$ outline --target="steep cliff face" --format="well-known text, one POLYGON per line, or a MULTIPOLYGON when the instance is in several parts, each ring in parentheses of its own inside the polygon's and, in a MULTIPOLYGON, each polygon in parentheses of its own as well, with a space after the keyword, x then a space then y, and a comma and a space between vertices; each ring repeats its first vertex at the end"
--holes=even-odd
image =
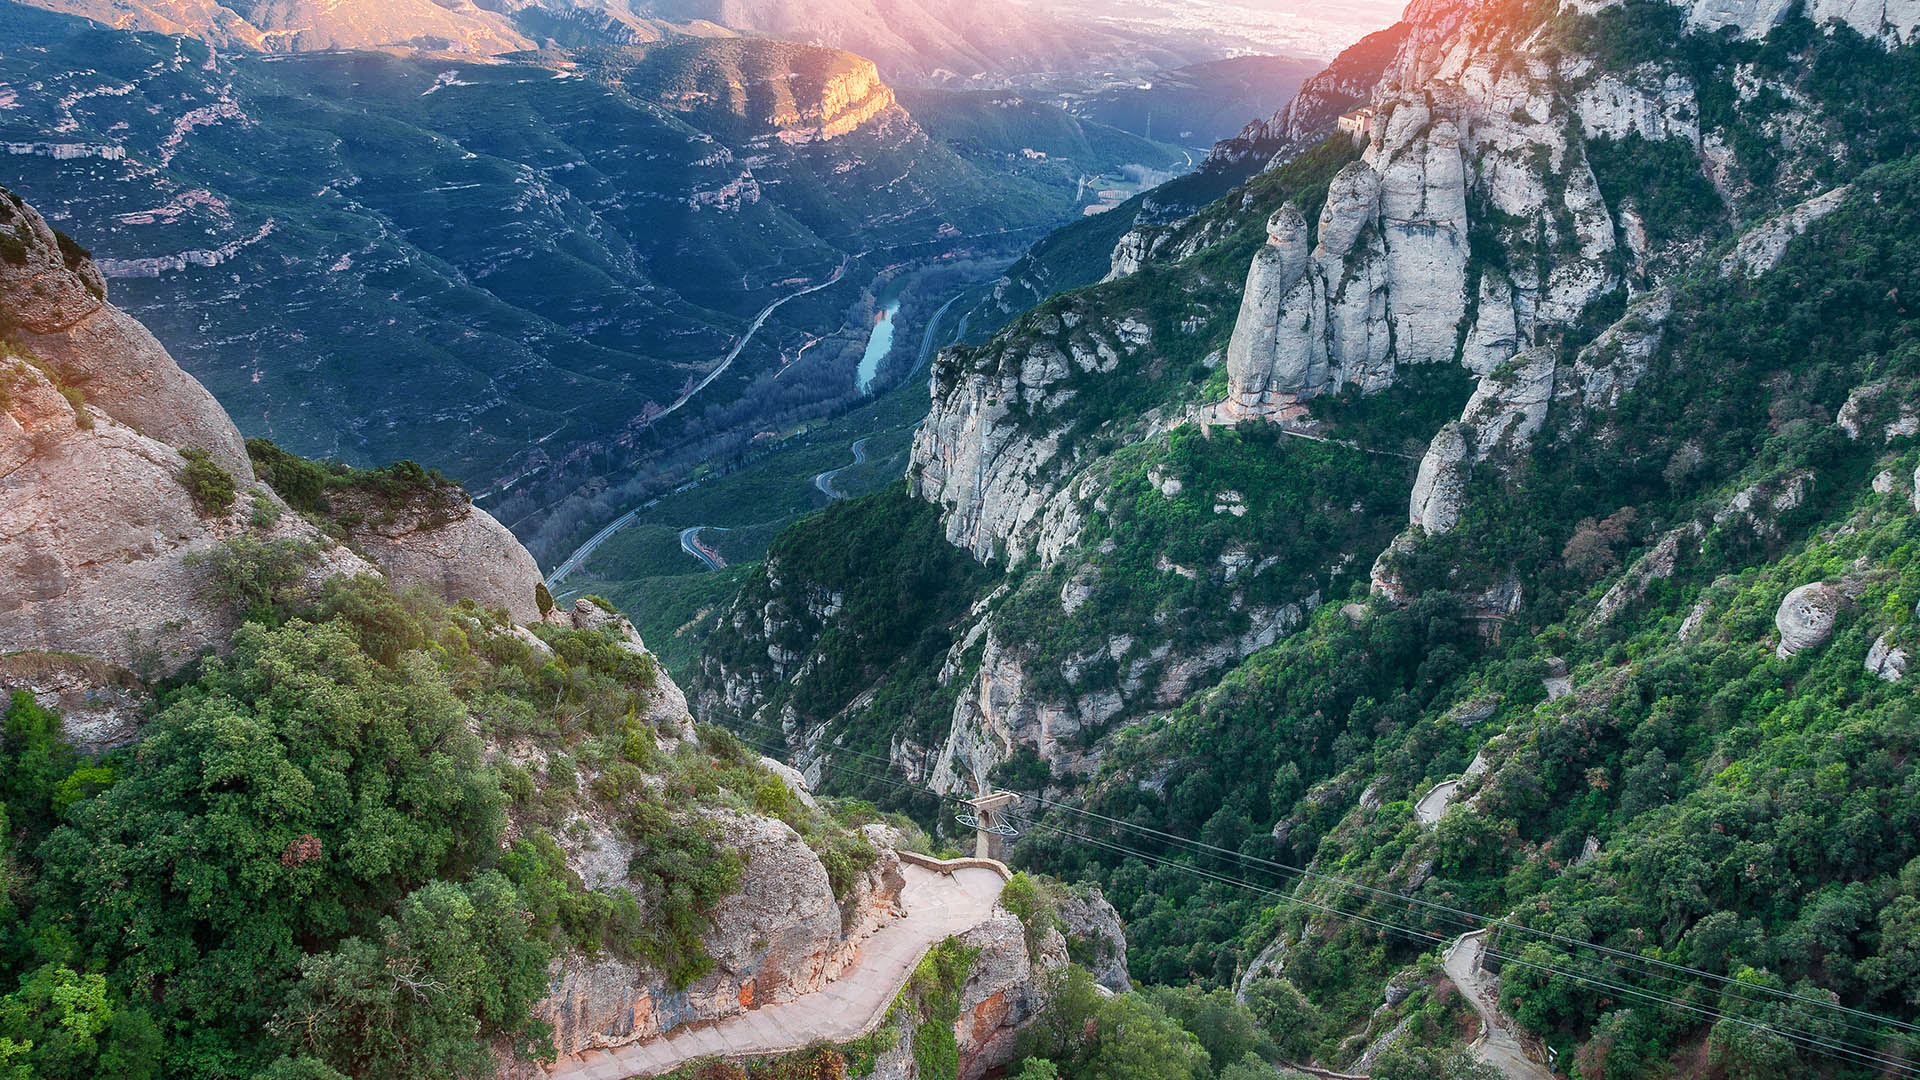
MULTIPOLYGON (((169 672, 225 641, 241 620, 206 561, 225 540, 291 546, 305 552, 297 586, 311 595, 326 577, 372 571, 366 562, 288 512, 272 528, 255 528, 250 498, 213 511, 198 504, 186 485, 189 462, 180 452, 84 404, 76 406, 38 369, 0 350, 0 379, 7 383, 7 403, 0 418, 0 536, 7 558, 0 565, 0 650, 70 651, 156 674, 169 672)), ((277 498, 268 493, 256 498, 283 512, 277 498)))
MULTIPOLYGON (((1563 48, 1556 23, 1529 15, 1512 24, 1456 2, 1410 7, 1408 32, 1359 118, 1367 152, 1334 181, 1316 226, 1285 210, 1269 223, 1270 241, 1248 269, 1239 321, 1228 350, 1229 384, 1224 416, 1285 417, 1300 404, 1350 383, 1369 393, 1391 382, 1398 365, 1455 361, 1483 377, 1531 342, 1576 323, 1589 305, 1629 282, 1642 289, 1679 270, 1717 222, 1702 222, 1694 234, 1648 228, 1644 192, 1604 192, 1590 148, 1636 147, 1641 154, 1672 154, 1731 196, 1743 193, 1725 175, 1725 134, 1702 132, 1697 88, 1688 69, 1674 56, 1627 66, 1614 55, 1563 48)), ((1786 6, 1703 3, 1686 7, 1687 25, 1762 37, 1786 17, 1786 6)), ((1844 22, 1865 36, 1897 43, 1909 34, 1917 13, 1897 6, 1836 4, 1807 17, 1844 22)), ((1813 161, 1819 154, 1786 118, 1771 125, 1791 160, 1813 161)), ((1788 167, 1779 188, 1789 192, 1815 181, 1788 167)), ((1790 220, 1768 235, 1778 241, 1795 234, 1790 220)))
POLYGON ((769 121, 780 130, 784 142, 823 141, 850 133, 890 111, 898 111, 897 101, 891 88, 881 81, 877 68, 869 61, 863 60, 851 70, 834 72, 826 78, 824 85, 803 104, 797 103, 795 108, 776 111, 769 121))
POLYGON ((1457 361, 1482 376, 1507 360, 1542 327, 1572 323, 1591 301, 1619 286, 1616 226, 1579 140, 1565 134, 1574 123, 1588 136, 1698 139, 1691 94, 1612 82, 1569 100, 1572 78, 1540 61, 1507 62, 1508 52, 1461 40, 1402 53, 1406 73, 1373 96, 1365 157, 1336 177, 1314 230, 1297 211, 1282 211, 1269 224, 1269 242, 1248 271, 1240 317, 1228 350, 1229 384, 1225 415, 1280 417, 1294 406, 1351 383, 1372 392, 1390 383, 1398 365, 1457 361), (1477 229, 1508 256, 1475 258, 1469 234, 1477 229), (1537 242, 1556 254, 1530 268, 1512 252, 1537 242))
POLYGON ((756 39, 679 41, 647 49, 644 89, 670 109, 712 120, 724 115, 744 124, 747 134, 775 139, 794 146, 834 140, 881 120, 917 129, 871 60, 832 48, 756 39))
POLYGON ((1074 375, 1107 374, 1134 363, 1153 342, 1153 328, 1136 315, 1094 310, 1092 305, 1073 305, 1028 317, 1018 333, 1003 335, 984 348, 943 352, 933 375, 934 406, 916 435, 908 469, 914 495, 944 507, 948 539, 984 560, 1001 556, 1012 565, 1033 554, 1044 560, 1056 554, 1077 529, 1076 513, 1067 503, 1050 509, 1068 462, 1059 458, 1069 421, 1055 418, 1077 393, 1068 383, 1074 375))
MULTIPOLYGON (((1100 770, 1117 728, 1190 700, 1247 657, 1308 624, 1315 606, 1360 581, 1397 602, 1420 591, 1402 578, 1426 541, 1452 535, 1470 515, 1474 491, 1522 478, 1541 443, 1612 437, 1612 420, 1670 338, 1673 282, 1711 255, 1732 276, 1761 274, 1846 196, 1821 171, 1822 146, 1807 134, 1833 123, 1788 67, 1751 65, 1741 102, 1790 101, 1782 110, 1702 99, 1699 61, 1625 51, 1616 27, 1638 20, 1678 36, 1690 14, 1646 3, 1581 13, 1436 0, 1411 6, 1403 23, 1336 64, 1270 126, 1303 138, 1331 122, 1333 104, 1357 105, 1356 128, 1291 157, 1203 211, 1169 224, 1133 228, 1115 248, 1108 282, 1046 302, 983 345, 941 353, 931 377, 933 403, 908 466, 912 494, 938 507, 945 537, 1003 575, 1000 589, 941 629, 949 646, 910 726, 873 710, 877 682, 780 712, 779 730, 820 775, 831 777, 839 736, 859 716, 892 732, 885 745, 863 744, 916 782, 955 792, 1014 781, 1067 792, 1100 770), (1222 424, 1274 440, 1283 477, 1259 476, 1257 459, 1221 445, 1222 424), (1160 538, 1158 560, 1130 547, 1164 514, 1192 503, 1199 516, 1160 538), (1251 493, 1281 490, 1305 469, 1322 505, 1257 504, 1251 493), (1326 499, 1330 478, 1363 461, 1378 473, 1347 501, 1326 499), (1289 518, 1347 529, 1302 545, 1271 522, 1289 518), (1193 426, 1205 468, 1156 456, 1183 444, 1193 426), (1754 155, 1754 138, 1778 149, 1770 162, 1754 155)), ((816 635, 780 636, 749 631, 772 662, 747 674, 710 664, 721 697, 760 700, 821 667, 816 635)), ((1493 629, 1528 602, 1524 582, 1502 572, 1463 590, 1468 611, 1493 629)), ((1899 13, 1858 17, 1869 38, 1898 23, 1899 13)), ((1739 33, 1764 35, 1773 16, 1760 12, 1739 33)))

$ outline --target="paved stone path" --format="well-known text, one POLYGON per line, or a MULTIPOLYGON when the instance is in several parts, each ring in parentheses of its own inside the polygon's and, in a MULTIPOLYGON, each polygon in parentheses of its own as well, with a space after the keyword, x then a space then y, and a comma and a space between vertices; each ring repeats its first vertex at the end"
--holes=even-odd
POLYGON ((1436 784, 1415 806, 1416 817, 1423 826, 1432 827, 1438 823, 1452 804, 1462 783, 1485 773, 1489 767, 1483 752, 1477 753, 1462 776, 1436 784))
POLYGON ((1555 1080, 1553 1073, 1533 1060, 1515 1034, 1511 1020, 1500 1011, 1496 980, 1479 967, 1485 944, 1485 929, 1463 935, 1450 946, 1444 955, 1443 964, 1448 977, 1461 989, 1482 1020, 1482 1033, 1469 1050, 1475 1059, 1496 1069, 1508 1080, 1555 1080))
POLYGON ((947 874, 903 862, 905 916, 890 921, 863 942, 853 966, 822 990, 782 1003, 763 1006, 713 1024, 685 1025, 654 1039, 608 1052, 593 1052, 560 1061, 548 1072, 552 1080, 621 1080, 658 1075, 707 1056, 751 1057, 799 1050, 819 1041, 840 1042, 857 1038, 876 1027, 921 958, 937 943, 972 928, 989 914, 1005 883, 998 873, 983 867, 964 867, 947 874))

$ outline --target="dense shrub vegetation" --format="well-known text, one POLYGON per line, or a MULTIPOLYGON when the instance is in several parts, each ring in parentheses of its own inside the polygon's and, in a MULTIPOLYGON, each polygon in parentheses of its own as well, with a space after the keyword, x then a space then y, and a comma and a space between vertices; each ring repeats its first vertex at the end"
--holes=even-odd
MULTIPOLYGON (((1905 642, 1920 588, 1920 526, 1905 496, 1869 492, 1875 470, 1905 479, 1916 465, 1913 437, 1877 434, 1920 383, 1920 324, 1904 299, 1920 286, 1920 164, 1909 160, 1861 175, 1855 199, 1816 228, 1780 269, 1753 282, 1705 274, 1682 284, 1675 325, 1640 389, 1582 433, 1550 423, 1533 457, 1509 473, 1476 474, 1462 527, 1401 556, 1396 567, 1416 599, 1357 617, 1331 612, 1159 723, 1118 735, 1087 804, 1101 813, 1279 864, 1313 865, 1487 916, 1517 911, 1524 925, 1736 978, 1734 985, 1679 991, 1590 952, 1521 935, 1502 936, 1507 1006, 1594 1077, 1654 1076, 1696 1046, 1730 1077, 1788 1076, 1834 1063, 1754 1023, 1873 1043, 1873 1026, 1834 1028, 1832 1015, 1739 986, 1772 987, 1894 1017, 1911 1011, 1916 796, 1910 767, 1914 704, 1908 684, 1878 680, 1862 663, 1877 635, 1905 642), (1787 661, 1772 657, 1772 613, 1792 586, 1841 581, 1851 598, 1832 643, 1787 661), (1503 729, 1509 732, 1475 808, 1423 830, 1410 803, 1503 729), (1602 623, 1593 602, 1665 534, 1697 528, 1675 572, 1602 623), (1493 641, 1466 619, 1462 600, 1519 571, 1526 604, 1493 641), (1541 970, 1686 995, 1709 1019, 1541 970), (1853 440, 1833 423, 1850 393, 1867 382, 1866 435, 1853 440), (1542 681, 1550 656, 1572 665, 1578 693, 1547 705, 1542 681), (1355 811, 1356 792, 1370 785, 1382 798, 1355 811), (1601 855, 1570 870, 1591 836, 1601 855), (1741 489, 1754 513, 1727 511, 1741 489)), ((1325 917, 1194 873, 1204 869, 1271 887, 1296 887, 1265 864, 1187 852, 1104 825, 1094 834, 1174 860, 1162 863, 1038 833, 1021 841, 1020 861, 1066 877, 1096 876, 1127 920, 1134 976, 1149 982, 1225 985, 1277 931, 1315 935, 1285 969, 1321 1017, 1316 1053, 1330 1057, 1377 1004, 1372 987, 1459 928, 1431 912, 1322 885, 1305 890, 1319 902, 1409 928, 1407 934, 1325 917)))
POLYGON ((7 1079, 488 1076, 501 1048, 536 1060, 552 1051, 528 1007, 547 992, 547 962, 562 949, 608 952, 646 962, 677 986, 712 968, 700 940, 715 905, 737 886, 743 863, 698 806, 775 814, 821 849, 842 891, 875 857, 863 839, 799 802, 732 737, 717 731, 670 751, 647 719, 656 668, 602 632, 541 627, 542 651, 485 612, 392 591, 378 578, 335 579, 314 599, 294 588, 314 553, 310 546, 238 537, 204 559, 215 588, 247 618, 230 651, 169 684, 137 745, 94 762, 66 744, 58 717, 21 692, 8 704, 0 760, 0 1064, 7 1079), (583 807, 617 824, 636 851, 627 887, 589 892, 566 865, 552 832, 583 807), (490 759, 486 745, 508 740, 534 750, 545 776, 490 759))
POLYGON ((464 512, 469 502, 462 488, 436 470, 428 469, 410 460, 370 469, 356 468, 337 461, 314 461, 287 452, 264 438, 251 438, 246 445, 257 474, 291 506, 325 525, 349 529, 368 520, 380 526, 406 512, 417 518, 424 529, 452 520, 464 512))
MULTIPOLYGON (((954 692, 935 683, 942 659, 953 644, 954 625, 992 574, 946 541, 937 511, 908 495, 902 482, 865 497, 836 503, 786 529, 742 589, 744 601, 773 615, 774 644, 797 655, 812 651, 819 657, 806 678, 774 686, 777 703, 789 703, 809 724, 829 720, 847 700, 871 687, 870 715, 890 718, 886 727, 853 719, 840 728, 848 746, 884 754, 887 740, 896 729, 929 739, 946 724, 954 692)), ((767 663, 766 647, 724 620, 705 645, 707 671, 759 672, 767 663)), ((825 781, 823 790, 867 799, 882 806, 929 811, 933 801, 888 784, 849 774, 825 781)), ((763 749, 778 750, 780 731, 748 729, 744 734, 763 749)))
MULTIPOLYGON (((1920 586, 1920 527, 1907 485, 1920 455, 1909 417, 1920 389, 1920 159, 1920 55, 1792 14, 1763 41, 1689 32, 1671 4, 1637 1, 1555 21, 1552 39, 1616 72, 1674 57, 1697 83, 1701 129, 1730 146, 1732 167, 1709 178, 1694 146, 1630 137, 1585 145, 1609 207, 1634 206, 1651 242, 1695 261, 1672 274, 1676 311, 1644 377, 1616 408, 1574 417, 1556 402, 1529 455, 1473 472, 1460 527, 1394 552, 1383 566, 1411 595, 1393 604, 1330 572, 1343 554, 1369 560, 1403 523, 1405 480, 1376 456, 1415 449, 1458 412, 1466 377, 1418 371, 1421 395, 1334 395, 1313 408, 1349 446, 1299 447, 1268 432, 1147 431, 1135 418, 1213 396, 1221 377, 1206 365, 1273 198, 1297 198, 1314 218, 1313 187, 1343 161, 1336 145, 1258 180, 1211 214, 1240 216, 1196 258, 1051 300, 986 349, 1047 339, 1049 317, 1138 318, 1155 342, 1121 372, 1070 376, 1073 400, 1033 422, 1057 427, 1085 488, 1083 544, 1049 568, 1005 571, 990 603, 997 635, 1026 649, 1021 694, 1063 707, 1126 679, 1125 664, 1082 660, 1116 637, 1179 644, 1223 641, 1244 607, 1322 588, 1329 603, 1306 628, 1167 710, 1049 745, 1099 758, 1089 783, 1022 749, 992 771, 993 783, 1076 799, 1106 820, 1053 811, 1015 845, 1017 864, 1066 879, 1097 879, 1126 920, 1134 978, 1193 996, 1099 1004, 1065 986, 1017 1076, 1100 1076, 1102 1055, 1131 1052, 1101 1040, 1102 1009, 1113 1010, 1169 1075, 1233 1075, 1250 1029, 1197 1003, 1226 990, 1280 937, 1285 977, 1260 992, 1278 1017, 1250 1047, 1256 1059, 1346 1061, 1398 1021, 1410 1034, 1370 1066, 1378 1077, 1478 1076, 1479 1068, 1445 1050, 1476 1022, 1436 970, 1435 946, 1492 917, 1513 922, 1491 945, 1507 1008, 1586 1080, 1706 1074, 1747 1079, 1871 1074, 1804 1040, 1857 1041, 1883 1053, 1911 1053, 1885 1026, 1808 1002, 1906 1018, 1915 1006, 1919 802, 1911 769, 1914 677, 1889 683, 1865 668, 1868 650, 1909 649, 1920 586), (1718 273, 1729 228, 1843 183, 1852 196, 1757 281, 1718 273), (1829 581, 1846 595, 1833 640, 1798 657, 1775 657, 1774 611, 1792 587, 1829 581), (1459 777, 1479 751, 1494 771, 1465 785, 1473 806, 1423 826, 1413 807, 1438 782, 1459 777), (1279 558, 1274 582, 1203 573, 1237 545, 1279 558), (1569 942, 1590 942, 1720 977, 1671 982, 1569 942), (1376 895, 1298 877, 1302 866, 1388 890, 1376 895), (1383 1011, 1379 987, 1412 971, 1421 983, 1383 1011), (1246 519, 1214 510, 1226 490, 1244 499, 1246 519), (1181 1050, 1181 1027, 1205 1044, 1204 1066, 1181 1050), (1188 336, 1167 331, 1186 316, 1206 325, 1188 336)), ((901 701, 860 715, 898 740, 860 743, 870 755, 909 754, 944 732, 901 701)), ((1628 289, 1600 299, 1566 332, 1568 356, 1625 313, 1628 289)), ((1488 227, 1468 239, 1477 269, 1555 253, 1510 248, 1488 227)), ((931 661, 964 686, 980 659, 964 648, 931 661)), ((1551 6, 1516 0, 1509 25, 1545 27, 1551 6)))

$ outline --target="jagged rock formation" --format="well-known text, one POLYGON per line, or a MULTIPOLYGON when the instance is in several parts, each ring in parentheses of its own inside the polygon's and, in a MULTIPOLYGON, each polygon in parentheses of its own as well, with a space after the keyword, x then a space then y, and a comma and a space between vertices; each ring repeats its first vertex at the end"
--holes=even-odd
MULTIPOLYGON (((1099 983, 1118 993, 1131 988, 1124 967, 1125 942, 1115 911, 1096 890, 1084 895, 1068 894, 1058 905, 1060 923, 1035 936, 1005 907, 996 908, 988 919, 955 940, 964 948, 979 950, 961 991, 960 1016, 954 1028, 960 1054, 959 1080, 974 1080, 1014 1063, 1019 1034, 1045 1006, 1048 976, 1071 964, 1069 944, 1096 957, 1122 957, 1118 968, 1107 962, 1095 973, 1099 983)), ((872 1076, 879 1080, 935 1080, 919 1074, 915 1068, 913 1031, 907 1028, 898 1043, 878 1060, 872 1076)))
POLYGON ((1121 237, 1110 255, 1110 269, 1103 281, 1114 281, 1134 275, 1150 262, 1177 262, 1193 256, 1224 239, 1232 226, 1231 221, 1220 217, 1201 219, 1196 215, 1163 225, 1153 224, 1138 224, 1121 237))
POLYGON ((1117 913, 1097 888, 1089 887, 1086 891, 1072 890, 1060 903, 1058 913, 1062 926, 1062 932, 1069 942, 1082 942, 1090 946, 1087 952, 1092 962, 1087 966, 1097 983, 1116 993, 1122 993, 1132 989, 1132 980, 1126 964, 1126 946, 1124 928, 1117 913))
POLYGON ((1792 240, 1839 207, 1851 189, 1845 184, 1797 205, 1790 210, 1757 226, 1741 237, 1733 249, 1721 262, 1721 272, 1727 276, 1757 277, 1778 266, 1792 240))
POLYGON ((1899 682, 1907 671, 1910 659, 1906 649, 1891 642, 1888 635, 1882 633, 1872 644, 1865 660, 1865 668, 1886 682, 1899 682))
POLYGON ((1584 143, 1566 134, 1570 122, 1589 134, 1641 132, 1655 138, 1684 127, 1692 95, 1620 83, 1586 83, 1584 61, 1566 60, 1558 70, 1535 58, 1511 65, 1470 38, 1449 36, 1442 26, 1421 25, 1372 99, 1364 159, 1347 167, 1331 186, 1312 249, 1306 221, 1297 211, 1275 215, 1269 242, 1249 270, 1239 321, 1229 347, 1229 417, 1281 416, 1298 404, 1350 383, 1372 392, 1390 383, 1399 364, 1457 361, 1480 375, 1492 371, 1544 327, 1568 324, 1591 300, 1615 287, 1616 226, 1585 158, 1584 143), (1470 260, 1468 232, 1497 211, 1502 244, 1526 244, 1523 233, 1543 235, 1564 254, 1540 266, 1508 272, 1470 260), (1571 105, 1557 86, 1586 88, 1571 105))
POLYGON ((1037 950, 1029 948, 1026 931, 1018 919, 1001 908, 987 921, 959 939, 962 946, 981 950, 962 994, 962 1010, 957 1033, 961 1035, 961 1080, 976 1080, 991 1070, 1011 1064, 1015 1057, 1015 1043, 1019 1030, 1032 1020, 1045 1003, 1045 973, 1067 966, 1066 942, 1057 929, 1050 929, 1037 950))
POLYGON ((934 755, 926 784, 942 793, 968 793, 988 789, 990 773, 1023 747, 1031 748, 1063 784, 1091 777, 1101 761, 1101 745, 1087 738, 1125 715, 1176 705, 1213 675, 1297 629, 1320 600, 1317 592, 1299 602, 1250 611, 1243 631, 1196 647, 1176 649, 1172 642, 1137 649, 1134 633, 1116 633, 1091 654, 1076 657, 1061 672, 1070 688, 1081 682, 1089 669, 1111 664, 1121 672, 1117 684, 1063 694, 1033 688, 1031 642, 1005 643, 989 618, 980 621, 949 657, 943 675, 961 671, 960 655, 978 639, 984 642, 978 668, 959 689, 945 740, 934 755))
POLYGON ((1027 334, 997 338, 994 343, 976 350, 953 349, 943 354, 932 378, 934 403, 927 422, 916 433, 909 465, 909 480, 916 496, 945 507, 947 538, 984 560, 1000 554, 1013 564, 1037 551, 1043 559, 1057 552, 1076 530, 1068 506, 1048 513, 1062 463, 1056 459, 1066 427, 1046 415, 1064 406, 1076 393, 1069 384, 1075 375, 1111 373, 1152 344, 1152 329, 1126 313, 1103 313, 1073 307, 1034 316, 1024 323, 1027 334))

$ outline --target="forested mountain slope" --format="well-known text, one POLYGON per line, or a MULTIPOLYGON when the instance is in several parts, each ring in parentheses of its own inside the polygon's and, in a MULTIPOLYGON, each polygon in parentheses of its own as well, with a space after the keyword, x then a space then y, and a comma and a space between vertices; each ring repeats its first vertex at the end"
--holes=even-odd
MULTIPOLYGON (((816 799, 797 776, 719 729, 695 725, 680 692, 625 619, 594 599, 556 608, 528 552, 448 479, 408 461, 370 470, 305 459, 239 433, 225 412, 110 295, 94 260, 17 195, 0 188, 0 829, 0 1070, 11 1080, 154 1080, 532 1077, 607 1049, 667 1038, 777 1002, 824 1001, 883 928, 917 933, 898 848, 928 846, 917 827, 860 803, 816 799)), ((880 971, 891 1006, 850 1046, 792 1045, 819 1069, 864 1059, 867 1075, 905 1078, 915 1054, 978 1074, 1007 1063, 1047 981, 1086 959, 1124 987, 1117 920, 1101 898, 1021 876, 930 936, 924 976, 880 971)), ((921 856, 920 881, 944 876, 921 856)))
MULTIPOLYGON (((724 619, 693 689, 696 709, 788 750, 819 783, 932 814, 932 792, 1011 787, 1040 798, 1015 859, 1102 883, 1128 923, 1132 973, 1147 982, 1222 987, 1276 1002, 1293 1059, 1394 1078, 1474 1072, 1446 1054, 1487 1022, 1461 995, 1478 978, 1446 946, 1498 920, 1482 947, 1522 1053, 1585 1077, 1870 1075, 1911 1052, 1897 1018, 1912 1017, 1917 785, 1910 763, 1916 508, 1920 156, 1920 13, 1900 5, 1742 9, 1638 0, 1622 4, 1419 2, 1372 91, 1364 130, 1298 152, 1186 220, 1110 281, 1052 297, 984 343, 942 354, 906 485, 794 526, 724 619)), ((1072 1066, 1089 1044, 1069 1038, 1032 1052, 1072 1066)))

